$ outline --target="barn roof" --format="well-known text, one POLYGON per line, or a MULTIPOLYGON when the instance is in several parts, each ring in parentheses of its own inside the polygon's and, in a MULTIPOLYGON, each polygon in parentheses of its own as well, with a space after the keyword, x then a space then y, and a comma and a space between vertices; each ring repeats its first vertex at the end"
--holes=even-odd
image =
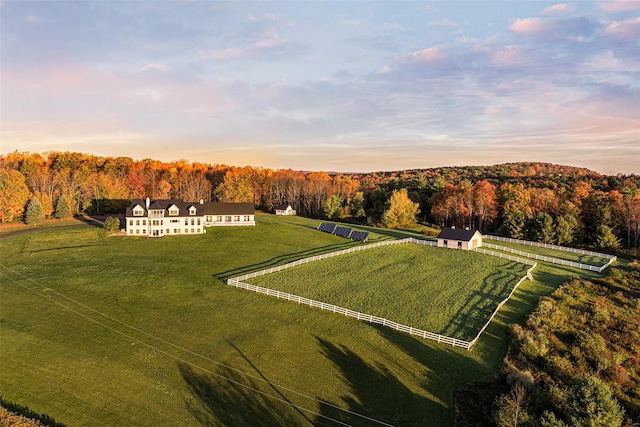
POLYGON ((480 233, 476 230, 473 230, 457 228, 451 228, 447 227, 442 229, 440 233, 438 234, 437 238, 451 240, 470 241, 476 233, 480 233))

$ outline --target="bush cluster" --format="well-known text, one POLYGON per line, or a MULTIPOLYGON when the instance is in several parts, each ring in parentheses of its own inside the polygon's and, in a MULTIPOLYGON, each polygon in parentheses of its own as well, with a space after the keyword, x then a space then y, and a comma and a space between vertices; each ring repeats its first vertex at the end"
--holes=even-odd
POLYGON ((470 384, 458 390, 455 396, 455 417, 457 426, 477 425, 520 426, 634 426, 640 417, 640 267, 636 263, 626 267, 613 268, 607 278, 593 281, 575 278, 564 284, 548 297, 543 297, 524 325, 512 325, 509 351, 501 374, 491 384, 470 384), (491 410, 479 410, 474 398, 478 391, 475 387, 482 387, 490 397, 484 397, 484 406, 490 401, 491 410))

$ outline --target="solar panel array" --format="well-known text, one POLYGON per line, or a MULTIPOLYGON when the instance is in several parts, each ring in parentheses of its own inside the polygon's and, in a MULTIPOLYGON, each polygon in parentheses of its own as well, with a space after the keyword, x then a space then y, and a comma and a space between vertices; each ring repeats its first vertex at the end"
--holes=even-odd
POLYGON ((366 242, 368 238, 369 232, 351 230, 353 228, 342 226, 337 226, 336 224, 323 222, 318 226, 318 230, 354 240, 366 242))
POLYGON ((350 227, 338 226, 335 229, 334 234, 342 237, 349 238, 350 234, 351 234, 352 230, 350 227))
POLYGON ((336 224, 330 223, 326 223, 324 222, 319 225, 318 230, 329 233, 333 234, 336 227, 336 224))
POLYGON ((366 242, 368 238, 369 232, 353 230, 350 236, 349 235, 350 239, 355 240, 366 242))

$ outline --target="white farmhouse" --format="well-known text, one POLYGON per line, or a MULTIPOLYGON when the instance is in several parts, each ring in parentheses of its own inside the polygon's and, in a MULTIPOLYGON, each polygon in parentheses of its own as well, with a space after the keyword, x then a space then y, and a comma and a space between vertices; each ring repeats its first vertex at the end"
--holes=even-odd
POLYGON ((296 215, 296 210, 294 210, 290 204, 278 204, 280 205, 275 205, 274 208, 275 215, 296 215))
POLYGON ((205 234, 207 226, 255 226, 255 211, 252 203, 229 203, 207 202, 186 202, 175 199, 168 199, 154 200, 147 199, 132 199, 130 207, 126 209, 125 220, 126 236, 164 237, 170 235, 197 234, 205 234))
POLYGON ((476 230, 464 229, 460 229, 453 227, 448 228, 443 228, 437 237, 438 247, 461 249, 468 250, 477 248, 482 246, 482 234, 476 230))

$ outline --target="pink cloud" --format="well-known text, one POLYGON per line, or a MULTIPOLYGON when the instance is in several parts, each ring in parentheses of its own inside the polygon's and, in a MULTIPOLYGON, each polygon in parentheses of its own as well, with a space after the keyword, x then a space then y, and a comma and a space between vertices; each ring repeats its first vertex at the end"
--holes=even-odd
POLYGON ((521 34, 530 34, 534 35, 544 32, 544 21, 539 18, 526 18, 524 19, 518 19, 510 26, 510 30, 516 33, 521 34))
POLYGON ((548 15, 559 14, 571 12, 574 10, 574 7, 565 3, 560 3, 548 7, 543 10, 542 13, 548 15))
POLYGON ((636 38, 640 37, 640 17, 638 18, 622 21, 615 21, 607 26, 607 33, 617 36, 621 37, 630 38, 636 38))
POLYGON ((598 5, 603 10, 610 13, 629 11, 640 10, 640 0, 615 0, 607 2, 603 2, 598 5))
POLYGON ((442 60, 446 57, 439 47, 432 47, 418 51, 413 52, 410 57, 411 60, 415 62, 434 62, 442 60))

